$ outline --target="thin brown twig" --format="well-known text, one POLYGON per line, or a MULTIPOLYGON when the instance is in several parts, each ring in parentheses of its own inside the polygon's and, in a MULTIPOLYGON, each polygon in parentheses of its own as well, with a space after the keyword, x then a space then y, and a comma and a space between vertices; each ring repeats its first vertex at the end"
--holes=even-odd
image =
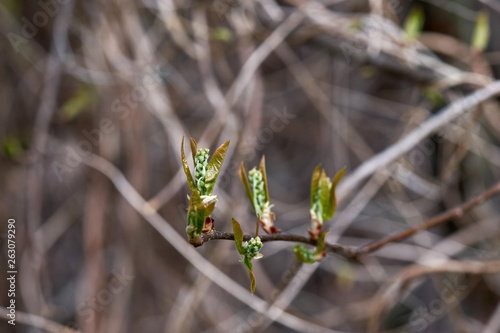
POLYGON ((357 255, 359 256, 376 251, 389 243, 400 241, 411 236, 417 232, 447 221, 454 218, 459 218, 463 216, 465 212, 466 212, 482 203, 488 199, 496 195, 500 192, 500 181, 493 186, 478 195, 467 201, 430 219, 423 223, 396 234, 371 243, 361 248, 357 251, 357 255))
MULTIPOLYGON (((500 193, 500 181, 494 185, 471 199, 432 218, 416 226, 390 236, 381 239, 364 246, 357 248, 348 247, 333 243, 326 243, 325 246, 327 252, 338 254, 349 259, 358 261, 365 255, 374 252, 391 243, 402 241, 418 232, 448 221, 452 219, 462 217, 466 212, 487 200, 500 193)), ((262 242, 277 241, 299 242, 315 246, 316 240, 304 236, 282 233, 270 234, 260 236, 262 242)), ((217 231, 209 234, 202 235, 203 243, 213 240, 234 240, 234 234, 217 231)), ((249 235, 244 235, 243 240, 248 241, 253 236, 249 235)))

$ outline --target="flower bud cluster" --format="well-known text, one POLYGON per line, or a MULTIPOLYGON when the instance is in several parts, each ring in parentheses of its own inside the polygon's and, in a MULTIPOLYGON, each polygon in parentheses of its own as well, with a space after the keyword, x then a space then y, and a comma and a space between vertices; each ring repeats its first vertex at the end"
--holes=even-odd
POLYGON ((206 194, 205 181, 205 176, 208 165, 209 153, 209 149, 201 149, 197 151, 195 158, 195 177, 197 188, 201 195, 206 194))
POLYGON ((258 256, 259 252, 263 245, 262 241, 261 241, 260 237, 256 236, 258 237, 252 238, 247 242, 243 244, 243 247, 245 252, 245 256, 251 258, 258 256))
POLYGON ((254 199, 254 204, 257 211, 261 216, 264 209, 266 198, 263 177, 260 170, 252 169, 249 173, 249 180, 252 188, 254 199))

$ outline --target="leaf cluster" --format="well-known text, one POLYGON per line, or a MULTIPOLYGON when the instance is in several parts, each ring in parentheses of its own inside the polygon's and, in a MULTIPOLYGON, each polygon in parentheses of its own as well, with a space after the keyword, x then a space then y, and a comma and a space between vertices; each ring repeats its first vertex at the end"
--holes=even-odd
POLYGON ((192 156, 194 165, 195 175, 196 178, 193 177, 188 165, 184 150, 184 136, 181 145, 181 156, 183 169, 186 175, 190 191, 188 214, 186 232, 190 243, 194 245, 202 245, 202 233, 213 233, 213 219, 210 217, 216 205, 217 197, 212 195, 216 180, 221 170, 223 162, 229 146, 229 140, 225 142, 217 148, 210 160, 208 162, 208 149, 200 150, 201 154, 198 154, 197 142, 192 138, 190 139, 192 156))

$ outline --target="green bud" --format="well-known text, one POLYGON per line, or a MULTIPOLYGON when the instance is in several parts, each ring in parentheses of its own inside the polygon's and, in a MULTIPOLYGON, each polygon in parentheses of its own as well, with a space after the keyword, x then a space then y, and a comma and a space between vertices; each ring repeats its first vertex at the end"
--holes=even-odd
POLYGON ((293 247, 293 251, 295 254, 298 260, 304 263, 312 264, 312 263, 316 262, 316 253, 300 244, 295 244, 293 247))
POLYGON ((262 217, 264 209, 266 194, 265 196, 264 184, 262 175, 261 171, 254 169, 250 170, 249 175, 249 180, 252 190, 254 198, 254 204, 257 214, 262 217))
POLYGON ((251 239, 243 245, 243 248, 245 252, 245 256, 251 258, 258 256, 259 252, 263 245, 259 236, 256 237, 251 239))
POLYGON ((208 166, 208 162, 209 150, 207 149, 201 149, 197 151, 195 158, 195 180, 197 188, 201 195, 206 195, 207 191, 205 187, 205 179, 206 171, 208 166))

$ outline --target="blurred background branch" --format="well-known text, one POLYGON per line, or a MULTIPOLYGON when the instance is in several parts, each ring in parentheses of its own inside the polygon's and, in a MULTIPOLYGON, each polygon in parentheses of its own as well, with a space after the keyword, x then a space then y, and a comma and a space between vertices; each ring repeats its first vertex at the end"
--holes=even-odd
MULTIPOLYGON (((1 59, 0 165, 1 267, 7 267, 7 219, 16 218, 16 299, 18 326, 0 322, 0 332, 34 332, 42 329, 87 332, 366 332, 371 322, 373 330, 392 332, 495 331, 499 326, 500 285, 497 271, 480 270, 464 275, 468 268, 496 262, 500 252, 498 220, 500 201, 497 196, 457 214, 456 209, 500 181, 500 117, 498 101, 500 71, 500 11, 495 1, 472 0, 450 1, 353 0, 277 1, 272 0, 242 1, 56 1, 23 2, 6 0, 0 3, 1 59), (347 165, 346 178, 339 183, 337 213, 323 228, 330 231, 326 241, 346 249, 361 249, 376 238, 388 243, 357 263, 335 255, 313 265, 298 265, 289 242, 266 242, 253 268, 258 281, 254 297, 247 291, 248 277, 232 242, 209 242, 195 249, 185 239, 188 188, 181 168, 179 146, 183 135, 197 139, 200 147, 214 149, 229 138, 231 143, 214 192, 219 198, 213 215, 216 231, 231 232, 231 218, 237 219, 246 235, 255 229, 255 218, 237 175, 241 160, 251 169, 265 153, 270 195, 277 228, 307 240, 310 214, 310 179, 315 166, 321 163, 329 175, 347 165), (432 262, 444 263, 442 274, 397 280, 416 266, 423 273, 432 262), (413 235, 393 243, 391 235, 413 235), (441 297, 455 291, 453 303, 441 297)), ((1 305, 9 304, 7 293, 0 294, 1 305)), ((0 290, 8 290, 7 279, 0 279, 0 290)))

